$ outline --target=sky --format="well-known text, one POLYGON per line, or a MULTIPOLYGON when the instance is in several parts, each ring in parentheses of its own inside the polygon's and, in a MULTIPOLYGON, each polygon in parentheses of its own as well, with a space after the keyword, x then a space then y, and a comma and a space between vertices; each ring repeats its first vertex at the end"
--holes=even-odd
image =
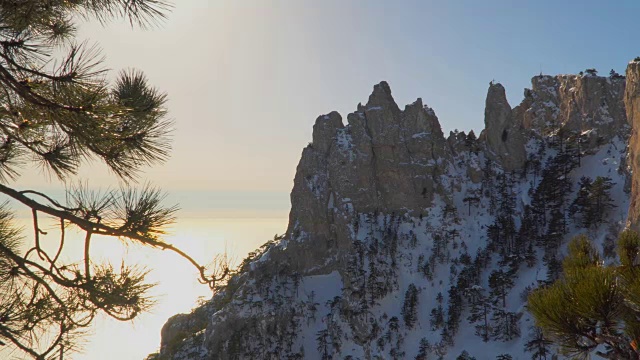
MULTIPOLYGON (((167 164, 147 169, 146 178, 168 191, 209 192, 213 198, 230 194, 249 201, 254 196, 287 198, 302 149, 311 139, 311 128, 317 116, 337 109, 345 118, 360 102, 365 102, 374 85, 384 79, 390 83, 394 97, 401 107, 420 97, 436 111, 444 130, 482 130, 484 102, 489 81, 495 80, 505 85, 512 107, 520 102, 532 76, 538 74, 576 73, 592 66, 606 74, 612 67, 622 73, 627 62, 640 53, 635 17, 640 7, 636 1, 599 2, 595 1, 537 1, 514 5, 515 1, 358 1, 180 0, 163 25, 149 31, 131 28, 125 23, 113 23, 105 27, 92 23, 84 25, 78 36, 102 46, 108 66, 115 70, 132 67, 144 70, 152 84, 167 92, 170 117, 175 120, 173 151, 167 164)), ((109 185, 115 180, 113 176, 96 177, 93 167, 86 167, 82 177, 90 177, 92 185, 109 185)), ((288 208, 288 201, 273 201, 280 214, 288 208)), ((189 207, 192 200, 185 194, 189 207)))
MULTIPOLYGON (((286 228, 290 192, 302 148, 310 142, 313 123, 318 116, 337 109, 344 118, 361 102, 366 102, 374 84, 386 80, 400 108, 419 97, 436 112, 445 133, 453 129, 482 131, 484 104, 489 81, 502 82, 512 107, 521 101, 524 88, 529 86, 531 77, 538 74, 576 73, 590 67, 606 75, 611 68, 623 74, 627 62, 640 54, 640 38, 637 27, 640 3, 633 1, 537 1, 519 2, 503 0, 468 1, 288 0, 179 0, 165 22, 150 30, 133 29, 121 20, 104 26, 91 21, 82 25, 77 38, 99 44, 113 73, 130 67, 143 70, 151 83, 167 93, 169 116, 174 120, 173 149, 168 162, 145 169, 142 178, 168 192, 168 201, 179 202, 182 209, 171 239, 179 241, 194 237, 194 251, 201 253, 220 251, 226 245, 240 257, 286 228)), ((201 290, 181 290, 160 284, 164 303, 153 319, 139 321, 131 334, 152 333, 135 351, 117 357, 139 359, 159 346, 159 326, 169 314, 188 310, 201 290)), ((118 179, 99 165, 84 165, 78 177, 95 187, 117 186, 118 179)), ((28 170, 13 186, 59 191, 61 183, 38 172, 28 170)), ((106 343, 89 348, 83 359, 114 358, 106 343)), ((121 325, 110 322, 97 332, 129 334, 121 325)), ((174 260, 149 254, 151 266, 174 260)))

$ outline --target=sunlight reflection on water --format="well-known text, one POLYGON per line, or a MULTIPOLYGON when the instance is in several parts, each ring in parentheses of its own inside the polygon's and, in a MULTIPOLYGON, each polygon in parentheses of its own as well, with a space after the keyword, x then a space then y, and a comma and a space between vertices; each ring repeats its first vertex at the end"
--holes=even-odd
MULTIPOLYGON (((152 291, 157 303, 150 313, 142 314, 132 323, 124 323, 105 317, 98 318, 93 326, 91 335, 87 337, 83 353, 71 356, 77 360, 110 360, 115 359, 130 360, 141 360, 158 349, 160 342, 160 330, 169 317, 182 312, 188 312, 196 305, 199 298, 209 298, 211 294, 206 285, 199 284, 197 280, 197 272, 190 263, 173 253, 145 248, 135 244, 124 246, 116 239, 97 236, 92 243, 91 253, 94 261, 111 261, 117 268, 123 258, 127 264, 139 264, 152 269, 147 279, 158 284, 152 291)), ((192 218, 178 218, 177 223, 170 228, 165 240, 176 245, 202 263, 209 263, 216 254, 226 251, 236 263, 276 234, 282 234, 286 229, 287 219, 283 217, 273 218, 192 218)), ((81 242, 72 240, 66 256, 76 259, 82 252, 81 242)), ((40 240, 58 244, 55 225, 51 224, 49 234, 40 240)), ((30 228, 25 220, 25 239, 29 241, 30 228)), ((80 240, 80 233, 69 235, 68 239, 80 240)))

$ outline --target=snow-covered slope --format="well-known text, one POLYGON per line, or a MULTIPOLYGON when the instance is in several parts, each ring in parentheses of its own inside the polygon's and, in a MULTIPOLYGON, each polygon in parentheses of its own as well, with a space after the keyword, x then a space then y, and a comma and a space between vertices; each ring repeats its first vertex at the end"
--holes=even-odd
MULTIPOLYGON (((531 359, 539 348, 532 319, 526 310, 526 295, 531 289, 555 278, 568 239, 585 232, 611 261, 613 240, 626 225, 630 199, 630 171, 627 160, 629 134, 624 105, 625 78, 563 75, 534 77, 522 103, 511 110, 498 83, 490 86, 485 117, 486 128, 477 140, 474 134, 453 133, 445 140, 434 112, 419 100, 402 110, 396 106, 386 82, 376 85, 368 103, 349 116, 347 126, 336 112, 317 118, 313 142, 303 152, 292 193, 292 208, 288 232, 249 255, 226 286, 208 302, 190 314, 175 316, 164 327, 161 353, 149 357, 159 359, 457 359, 465 352, 479 360, 496 358, 531 359), (592 196, 602 196, 598 204, 577 200, 579 195, 592 196)), ((557 350, 547 346, 549 357, 557 350)))

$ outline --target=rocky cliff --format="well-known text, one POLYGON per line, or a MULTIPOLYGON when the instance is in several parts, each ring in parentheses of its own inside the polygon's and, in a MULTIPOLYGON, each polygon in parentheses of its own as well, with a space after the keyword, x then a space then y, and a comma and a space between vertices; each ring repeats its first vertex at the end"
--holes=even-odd
POLYGON ((282 238, 268 243, 245 259, 232 279, 209 302, 192 313, 174 317, 163 327, 161 352, 151 358, 182 359, 304 359, 455 358, 465 349, 478 359, 493 359, 500 353, 522 358, 532 324, 524 308, 524 293, 558 275, 554 267, 562 257, 565 240, 586 230, 611 258, 611 240, 624 225, 638 226, 640 211, 640 183, 629 175, 639 166, 640 62, 631 62, 624 76, 600 77, 589 71, 586 75, 535 76, 520 105, 510 108, 503 85, 490 83, 485 107, 485 128, 479 136, 456 132, 445 137, 435 112, 420 99, 400 110, 386 81, 375 86, 366 104, 347 116, 346 124, 336 111, 318 117, 313 128, 313 141, 303 150, 294 181, 288 230, 282 238), (581 177, 592 181, 599 178, 612 184, 608 195, 617 206, 603 209, 602 221, 587 223, 575 201, 581 177), (515 280, 501 306, 491 305, 491 334, 470 316, 477 294, 488 297, 494 292, 488 279, 496 273, 509 273, 515 280))
MULTIPOLYGON (((626 109, 626 115, 632 129, 632 133, 629 145, 629 161, 632 171, 636 174, 640 173, 640 76, 640 57, 630 63, 627 68, 626 75, 628 80, 625 91, 624 102, 626 109)), ((629 211, 629 225, 635 229, 640 231, 640 180, 637 176, 632 178, 631 185, 631 203, 629 211)))

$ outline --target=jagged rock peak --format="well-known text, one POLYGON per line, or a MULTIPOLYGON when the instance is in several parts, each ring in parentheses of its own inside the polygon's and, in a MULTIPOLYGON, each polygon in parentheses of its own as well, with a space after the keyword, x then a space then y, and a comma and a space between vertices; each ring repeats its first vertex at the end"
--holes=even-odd
POLYGON ((502 142, 508 139, 502 139, 503 137, 504 130, 513 127, 512 109, 507 100, 505 89, 500 83, 495 83, 491 82, 489 86, 485 103, 485 116, 484 120, 488 138, 493 147, 502 142))
POLYGON ((385 81, 381 81, 381 82, 375 85, 372 93, 369 97, 368 101, 365 107, 365 110, 376 110, 379 108, 386 108, 396 113, 401 112, 398 106, 393 98, 389 84, 385 81))
MULTIPOLYGON (((435 194, 444 192, 439 177, 445 173, 452 158, 451 150, 446 141, 435 113, 419 99, 401 111, 393 99, 389 85, 384 81, 375 86, 366 106, 358 105, 358 111, 347 115, 348 124, 344 127, 340 115, 334 112, 318 117, 314 126, 312 145, 305 148, 298 166, 291 195, 292 206, 287 234, 292 238, 311 237, 316 245, 303 252, 308 255, 298 257, 301 265, 307 266, 316 259, 323 259, 319 254, 346 246, 350 243, 348 232, 334 230, 346 228, 340 223, 353 214, 381 211, 389 213, 419 213, 430 206, 435 194)), ((297 258, 292 263, 298 263, 297 258)))
POLYGON ((489 87, 485 104, 485 128, 480 136, 486 143, 488 151, 488 155, 501 165, 504 169, 509 171, 521 169, 526 161, 526 154, 524 140, 520 123, 514 120, 512 109, 507 100, 505 90, 501 84, 491 82, 489 87))
POLYGON ((331 113, 319 116, 316 121, 313 127, 313 133, 312 137, 313 141, 313 146, 323 153, 328 153, 332 142, 335 137, 338 130, 344 127, 341 116, 337 111, 332 111, 331 113))
POLYGON ((504 87, 501 83, 494 82, 490 82, 487 94, 486 104, 490 104, 489 103, 504 107, 511 111, 511 108, 507 100, 506 95, 506 91, 504 87))

